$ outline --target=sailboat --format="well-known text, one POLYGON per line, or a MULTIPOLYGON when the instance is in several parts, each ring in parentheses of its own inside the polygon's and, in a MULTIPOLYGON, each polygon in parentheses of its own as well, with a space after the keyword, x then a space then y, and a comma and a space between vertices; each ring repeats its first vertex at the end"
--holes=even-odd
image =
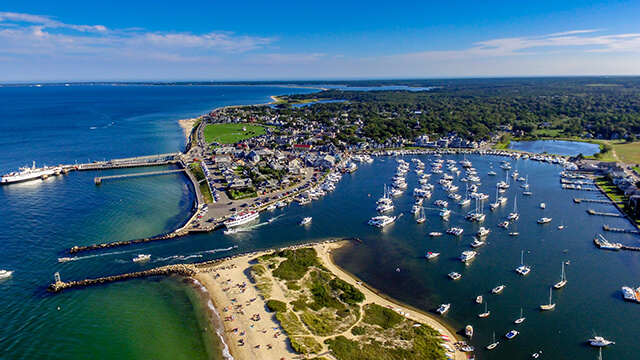
POLYGON ((523 317, 523 309, 521 306, 520 317, 513 322, 516 324, 521 324, 523 321, 524 323, 525 317, 523 317))
POLYGON ((493 211, 497 209, 501 204, 499 200, 498 199, 498 192, 499 188, 496 188, 496 198, 495 202, 491 203, 490 206, 490 210, 493 211))
POLYGON ((510 232, 509 231, 509 236, 518 236, 519 234, 519 232, 517 230, 517 223, 518 222, 514 221, 515 227, 514 231, 510 232))
POLYGON ((561 230, 565 228, 564 224, 563 226, 563 222, 561 219, 561 225, 559 226, 558 227, 559 230, 561 230))
POLYGON ((561 280, 557 283, 554 286, 555 289, 559 289, 563 288, 566 284, 567 283, 564 266, 565 263, 563 261, 562 265, 561 280))
POLYGON ((522 250, 521 255, 521 265, 515 270, 518 274, 523 275, 523 276, 528 274, 530 272, 531 268, 528 266, 523 264, 523 256, 524 250, 522 250))
POLYGON ((487 350, 491 350, 495 348, 499 343, 500 342, 496 342, 495 336, 495 332, 494 331, 492 339, 492 343, 487 346, 486 348, 487 350))
POLYGON ((525 189, 529 188, 528 178, 528 174, 526 177, 526 181, 525 184, 521 185, 522 188, 525 189))
POLYGON ((478 315, 479 317, 484 318, 488 317, 490 315, 490 311, 488 311, 488 304, 489 303, 485 302, 485 312, 478 315))
POLYGON ((419 216, 416 220, 417 223, 422 223, 426 221, 426 216, 424 211, 424 207, 421 207, 420 209, 419 216))
POLYGON ((507 218, 509 220, 517 220, 519 217, 519 215, 517 211, 517 196, 515 196, 514 199, 514 207, 513 212, 510 213, 507 218))
POLYGON ((552 288, 550 287, 549 303, 548 305, 546 304, 540 305, 540 309, 543 311, 550 310, 554 309, 556 304, 554 303, 552 303, 552 288))

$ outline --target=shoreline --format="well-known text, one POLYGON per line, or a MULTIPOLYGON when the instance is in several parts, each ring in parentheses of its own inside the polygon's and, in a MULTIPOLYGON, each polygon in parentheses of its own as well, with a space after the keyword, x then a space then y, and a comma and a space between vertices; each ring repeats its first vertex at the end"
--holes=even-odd
MULTIPOLYGON (((294 352, 290 345, 289 335, 284 333, 273 313, 266 311, 266 304, 252 276, 250 270, 255 258, 278 250, 311 247, 315 249, 321 262, 337 277, 353 285, 363 292, 366 298, 363 304, 373 303, 392 309, 411 320, 429 325, 450 339, 452 343, 462 339, 446 324, 428 313, 405 304, 379 292, 375 288, 363 283, 356 277, 337 266, 333 260, 332 251, 341 248, 347 244, 348 240, 326 241, 313 244, 294 245, 286 248, 258 251, 224 260, 220 262, 200 267, 199 273, 191 278, 198 284, 204 287, 208 293, 209 300, 222 320, 224 331, 220 336, 222 343, 226 345, 231 358, 238 360, 249 359, 284 359, 301 358, 300 354, 294 352), (254 320, 257 314, 260 320, 254 320)), ((465 353, 457 351, 452 355, 455 360, 467 359, 465 353)), ((275 285, 272 298, 279 298, 283 291, 275 285)), ((321 353, 329 349, 320 340, 324 347, 321 353)), ((205 308, 209 305, 203 304, 205 308)))

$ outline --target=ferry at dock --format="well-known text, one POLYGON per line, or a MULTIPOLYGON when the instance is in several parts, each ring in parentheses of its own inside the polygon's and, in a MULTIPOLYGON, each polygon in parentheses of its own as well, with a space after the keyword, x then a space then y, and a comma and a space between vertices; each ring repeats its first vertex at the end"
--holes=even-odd
POLYGON ((233 215, 230 219, 224 221, 224 225, 228 228, 230 228, 243 225, 249 222, 258 218, 260 213, 253 211, 241 212, 243 213, 233 215))
POLYGON ((44 179, 50 176, 59 174, 63 171, 62 167, 50 167, 36 168, 34 160, 32 167, 20 167, 18 172, 12 172, 8 174, 4 175, 0 178, 0 184, 7 184, 26 181, 37 179, 39 178, 44 179))

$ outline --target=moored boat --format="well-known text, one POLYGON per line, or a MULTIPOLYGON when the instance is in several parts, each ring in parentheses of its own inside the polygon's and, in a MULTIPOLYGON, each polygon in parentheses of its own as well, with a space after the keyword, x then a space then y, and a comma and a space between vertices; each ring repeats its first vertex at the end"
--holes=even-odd
POLYGON ((461 274, 456 272, 452 272, 448 274, 448 277, 452 279, 453 280, 457 280, 461 278, 461 274))
POLYGON ((473 326, 471 325, 467 325, 465 328, 465 335, 470 339, 472 339, 474 331, 473 326))
POLYGON ((616 343, 613 341, 608 340, 601 336, 595 336, 594 334, 594 338, 590 339, 589 340, 590 345, 596 347, 603 347, 614 344, 616 343))
POLYGON ((443 314, 447 312, 450 309, 451 305, 450 303, 446 304, 441 304, 439 308, 435 311, 442 315, 443 314))
POLYGON ((441 254, 439 253, 428 252, 426 256, 427 259, 432 259, 436 258, 441 254))
POLYGON ((13 272, 13 271, 4 270, 0 270, 0 279, 4 279, 12 276, 13 272))
POLYGON ((312 217, 305 217, 301 220, 300 225, 305 225, 311 222, 312 221, 312 217))
POLYGON ((492 289, 492 293, 495 294, 501 293, 506 287, 506 285, 500 285, 492 289))
POLYGON ((552 290, 550 287, 549 292, 549 304, 546 304, 540 305, 540 309, 543 311, 551 310, 554 309, 556 304, 554 303, 552 303, 552 290))
POLYGON ((510 340, 516 337, 519 333, 519 332, 515 330, 512 330, 505 334, 505 338, 509 339, 510 340))

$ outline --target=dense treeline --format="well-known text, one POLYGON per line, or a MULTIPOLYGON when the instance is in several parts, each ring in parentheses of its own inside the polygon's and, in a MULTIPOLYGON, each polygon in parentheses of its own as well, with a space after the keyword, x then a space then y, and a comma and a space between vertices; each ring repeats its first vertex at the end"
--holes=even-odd
POLYGON ((314 94, 290 95, 290 99, 300 100, 314 98, 346 100, 342 103, 320 103, 309 107, 277 109, 282 115, 294 117, 300 116, 330 124, 337 114, 348 113, 348 118, 340 119, 341 125, 348 125, 360 119, 364 122, 363 134, 350 133, 349 128, 341 136, 345 139, 355 140, 354 135, 362 135, 378 140, 383 140, 395 136, 413 138, 421 134, 443 134, 455 132, 464 137, 476 140, 485 138, 491 133, 497 131, 500 125, 507 125, 516 130, 522 130, 526 136, 535 136, 538 129, 545 128, 552 130, 558 136, 568 137, 589 134, 605 138, 633 136, 640 132, 640 78, 591 78, 580 78, 444 80, 430 81, 422 80, 357 82, 358 86, 381 85, 432 86, 430 91, 351 91, 329 90, 314 94))

